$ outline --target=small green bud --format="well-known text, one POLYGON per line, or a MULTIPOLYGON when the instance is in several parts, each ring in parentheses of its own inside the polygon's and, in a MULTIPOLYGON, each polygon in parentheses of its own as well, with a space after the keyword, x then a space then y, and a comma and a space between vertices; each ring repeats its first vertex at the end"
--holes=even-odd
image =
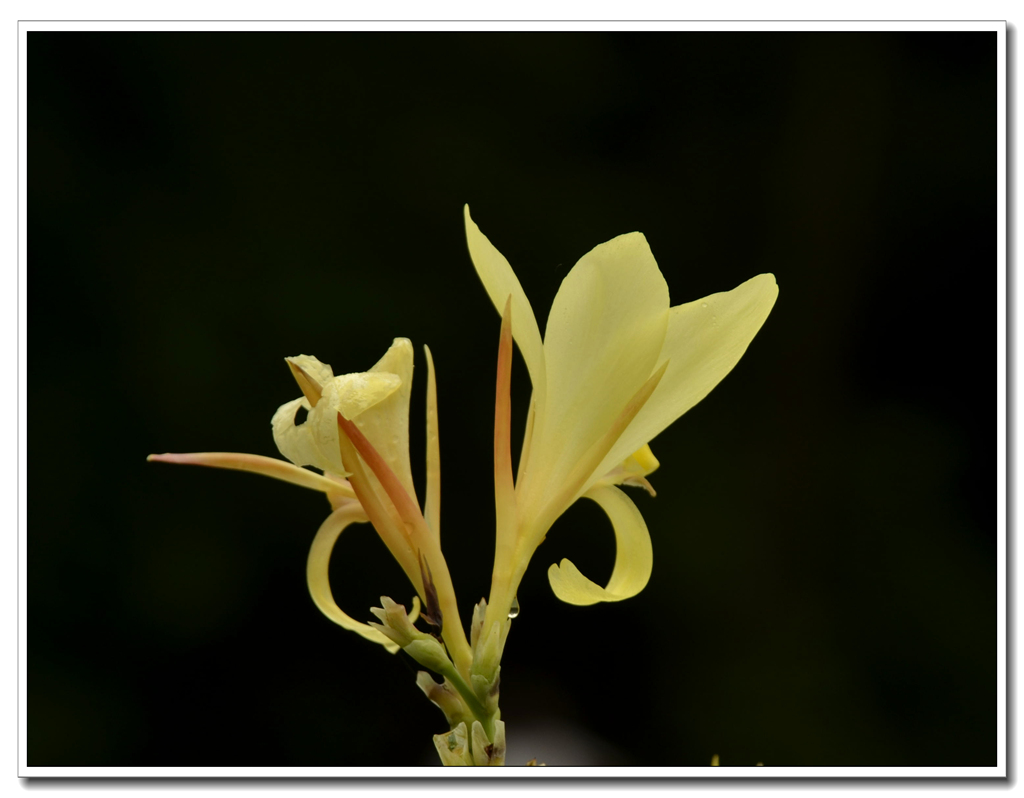
POLYGON ((480 633, 482 629, 486 612, 487 604, 486 599, 482 599, 474 608, 471 624, 471 633, 470 637, 471 647, 475 654, 480 633))
POLYGON ((442 644, 434 638, 428 635, 424 639, 414 640, 403 647, 404 651, 420 664, 442 675, 451 669, 452 665, 447 653, 442 644))
POLYGON ((406 612, 404 605, 398 604, 388 597, 381 596, 382 608, 371 608, 370 612, 380 620, 381 624, 372 623, 368 624, 376 628, 403 648, 415 640, 431 637, 416 629, 406 612))
POLYGON ((372 622, 368 625, 378 629, 397 644, 420 664, 438 673, 445 674, 452 669, 451 662, 444 647, 436 638, 417 629, 409 619, 404 606, 396 603, 388 597, 381 597, 382 608, 371 608, 371 612, 384 623, 378 624, 372 622))
POLYGON ((498 708, 500 676, 500 666, 498 666, 495 671, 493 678, 489 679, 480 674, 475 674, 471 675, 471 681, 474 692, 489 714, 494 714, 498 708))
POLYGON ((508 620, 495 622, 478 636, 474 650, 474 657, 471 669, 471 674, 483 676, 487 682, 493 682, 497 676, 497 670, 500 664, 503 647, 509 624, 508 620))

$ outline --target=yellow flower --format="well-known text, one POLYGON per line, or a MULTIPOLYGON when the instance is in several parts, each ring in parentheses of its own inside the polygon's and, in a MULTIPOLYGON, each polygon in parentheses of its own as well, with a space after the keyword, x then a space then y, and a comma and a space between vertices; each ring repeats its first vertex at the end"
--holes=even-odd
POLYGON ((319 609, 334 622, 394 652, 400 646, 376 625, 355 621, 335 604, 328 580, 328 565, 336 540, 349 524, 370 521, 420 594, 413 600, 412 621, 418 616, 421 596, 440 627, 442 617, 447 617, 442 634, 452 654, 468 674, 471 655, 458 612, 448 570, 440 549, 439 520, 440 475, 437 433, 436 388, 432 357, 427 348, 428 392, 427 500, 423 514, 416 503, 408 449, 408 418, 414 355, 409 339, 398 338, 375 366, 367 372, 335 376, 330 366, 306 355, 285 359, 304 395, 279 407, 272 420, 273 436, 279 450, 290 462, 255 455, 217 452, 151 455, 149 460, 251 471, 323 492, 334 510, 317 532, 307 562, 307 579, 310 592, 319 609), (304 421, 295 424, 300 407, 308 412, 304 421), (320 468, 322 476, 302 466, 320 468))
POLYGON ((333 510, 315 536, 307 562, 307 582, 316 605, 330 620, 394 652, 400 647, 444 680, 420 672, 416 683, 445 714, 451 730, 433 739, 444 764, 502 764, 505 756, 504 726, 499 712, 500 659, 517 606, 515 594, 531 558, 554 521, 582 496, 598 503, 610 519, 618 548, 610 581, 603 587, 586 578, 567 558, 549 567, 549 580, 557 597, 577 606, 626 599, 644 589, 652 570, 652 544, 643 516, 620 486, 635 486, 656 493, 648 478, 659 466, 648 442, 706 395, 734 367, 772 309, 778 292, 773 275, 760 275, 730 291, 671 308, 667 285, 642 234, 630 232, 595 248, 576 263, 557 292, 543 340, 530 304, 509 264, 473 222, 466 207, 465 222, 470 255, 481 280, 502 317, 497 368, 494 437, 496 544, 490 596, 475 606, 468 640, 440 543, 440 478, 435 370, 428 348, 426 501, 422 510, 417 502, 409 462, 408 421, 413 365, 412 343, 400 337, 370 371, 335 376, 330 366, 306 354, 286 359, 303 395, 281 406, 272 419, 273 438, 286 461, 253 455, 217 452, 153 455, 148 459, 251 471, 325 493, 333 510), (339 536, 351 523, 371 522, 416 589, 411 612, 385 596, 372 613, 380 623, 359 623, 336 606, 328 580, 328 563, 339 536), (510 382, 513 340, 526 361, 534 389, 517 476, 512 471, 510 382), (435 628, 428 633, 413 625, 418 615, 435 628))
POLYGON ((474 223, 466 206, 465 221, 469 251, 479 277, 503 320, 496 407, 495 470, 498 537, 487 623, 495 623, 509 610, 530 558, 555 520, 582 496, 597 502, 611 519, 618 549, 613 574, 605 587, 590 581, 566 558, 547 571, 553 591, 562 600, 579 606, 634 597, 647 583, 653 566, 650 533, 635 505, 617 485, 641 485, 654 492, 645 478, 659 465, 648 444, 658 434, 708 394, 736 364, 774 306, 778 291, 773 274, 758 275, 730 291, 672 307, 667 285, 642 233, 628 233, 598 246, 582 257, 563 281, 553 303, 543 340, 530 303, 510 265, 474 223), (533 391, 518 474, 513 487, 507 439, 508 373, 512 338, 516 342, 529 370, 533 391))

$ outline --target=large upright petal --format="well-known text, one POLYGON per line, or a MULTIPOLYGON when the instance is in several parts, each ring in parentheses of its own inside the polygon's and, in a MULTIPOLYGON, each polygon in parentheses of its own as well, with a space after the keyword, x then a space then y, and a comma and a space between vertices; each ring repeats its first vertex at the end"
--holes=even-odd
POLYGON ((669 314, 669 290, 642 233, 630 233, 601 244, 582 257, 563 281, 553 303, 545 334, 544 351, 547 370, 547 397, 543 440, 538 442, 545 448, 532 454, 549 472, 537 475, 542 481, 556 483, 564 477, 589 447, 607 431, 627 403, 655 370, 665 338, 669 314))
POLYGON ((532 307, 507 259, 499 252, 471 218, 468 204, 464 211, 468 247, 474 267, 499 315, 503 313, 508 297, 512 297, 511 313, 513 338, 518 345, 529 371, 535 398, 539 399, 545 395, 545 377, 544 354, 541 335, 532 307))
POLYGON ((396 338, 384 356, 370 369, 370 373, 388 373, 397 375, 401 381, 399 388, 392 394, 369 410, 353 419, 356 425, 373 445, 391 469, 397 476, 410 497, 417 498, 411 471, 409 448, 409 413, 414 363, 414 351, 411 341, 406 338, 396 338))
POLYGON ((773 274, 762 274, 747 281, 731 291, 713 294, 702 299, 672 308, 659 362, 669 361, 667 370, 659 385, 597 470, 597 475, 603 475, 653 438, 700 401, 733 369, 768 316, 779 293, 773 274))

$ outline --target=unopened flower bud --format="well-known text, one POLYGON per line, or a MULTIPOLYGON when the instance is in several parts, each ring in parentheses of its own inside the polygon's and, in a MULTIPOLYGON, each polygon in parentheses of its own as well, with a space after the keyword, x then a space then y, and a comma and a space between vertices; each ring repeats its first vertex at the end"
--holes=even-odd
POLYGON ((445 674, 451 670, 452 665, 444 646, 434 637, 418 630, 408 617, 404 606, 396 603, 388 597, 381 596, 382 608, 371 608, 371 612, 383 623, 372 623, 368 625, 378 629, 397 644, 408 654, 420 664, 438 673, 445 674))
POLYGON ((428 634, 418 631, 408 617, 404 605, 398 604, 388 597, 382 595, 381 600, 382 608, 371 608, 370 612, 383 623, 377 624, 371 622, 369 625, 375 627, 400 646, 404 648, 414 641, 425 638, 432 639, 428 634))

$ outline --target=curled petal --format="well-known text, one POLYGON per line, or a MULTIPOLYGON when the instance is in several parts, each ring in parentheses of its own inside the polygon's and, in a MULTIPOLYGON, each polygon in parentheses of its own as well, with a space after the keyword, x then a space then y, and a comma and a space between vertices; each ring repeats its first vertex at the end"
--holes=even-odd
POLYGON ((315 426, 325 454, 340 464, 337 424, 337 413, 354 422, 376 449, 410 495, 415 496, 409 458, 408 421, 413 369, 413 350, 411 342, 405 338, 398 338, 380 360, 367 372, 336 377, 324 388, 321 400, 309 418, 315 426))
POLYGON ((583 495, 599 504, 611 520, 615 532, 617 551, 613 572, 607 586, 603 588, 587 578, 566 558, 558 565, 552 564, 548 570, 549 581, 556 596, 567 603, 584 606, 600 602, 619 601, 636 595, 646 586, 651 574, 653 562, 652 546, 647 527, 638 509, 624 492, 613 486, 596 486, 583 495))
POLYGON ((747 281, 731 291, 713 294, 702 299, 672 308, 660 360, 669 362, 666 373, 655 391, 602 463, 600 472, 607 472, 658 434, 705 397, 736 365, 772 310, 779 292, 773 274, 762 274, 747 281))
POLYGON ((306 421, 300 424, 294 422, 299 409, 311 410, 310 402, 303 396, 279 407, 272 419, 272 430, 274 439, 280 453, 297 466, 311 465, 347 477, 347 472, 338 470, 325 460, 315 439, 313 426, 306 421))
POLYGON ((204 453, 163 454, 147 456, 150 461, 197 465, 256 473, 303 487, 323 492, 334 497, 351 499, 355 497, 354 491, 347 482, 323 476, 288 462, 258 455, 220 452, 202 452, 204 453))
MULTIPOLYGON (((362 523, 368 520, 358 502, 349 502, 334 512, 324 521, 314 538, 307 561, 307 583, 314 602, 324 615, 337 624, 383 646, 391 653, 395 653, 400 647, 379 631, 367 624, 356 621, 341 610, 335 602, 329 585, 328 568, 332 551, 340 534, 352 523, 362 523)), ((418 601, 414 601, 414 614, 418 609, 418 601)))

